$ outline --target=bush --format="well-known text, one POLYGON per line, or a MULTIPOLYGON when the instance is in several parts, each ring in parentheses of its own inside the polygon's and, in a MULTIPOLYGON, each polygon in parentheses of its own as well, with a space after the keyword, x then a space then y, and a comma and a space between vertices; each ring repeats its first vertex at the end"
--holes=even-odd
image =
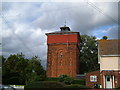
POLYGON ((75 79, 77 80, 74 80, 72 84, 76 84, 85 85, 86 83, 85 84, 85 79, 79 80, 75 79))
POLYGON ((25 86, 25 89, 30 88, 64 88, 65 86, 66 85, 60 82, 52 81, 43 81, 41 82, 37 82, 31 83, 25 86))
POLYGON ((86 89, 91 89, 88 87, 83 85, 77 84, 71 84, 73 85, 68 85, 64 88, 73 88, 86 89))
POLYGON ((54 77, 50 77, 52 78, 47 78, 46 81, 60 81, 58 79, 60 78, 54 77))
POLYGON ((62 82, 69 85, 70 84, 72 84, 74 79, 73 78, 66 75, 60 75, 59 78, 59 82, 62 82))
POLYGON ((116 89, 120 90, 120 86, 119 85, 116 89))

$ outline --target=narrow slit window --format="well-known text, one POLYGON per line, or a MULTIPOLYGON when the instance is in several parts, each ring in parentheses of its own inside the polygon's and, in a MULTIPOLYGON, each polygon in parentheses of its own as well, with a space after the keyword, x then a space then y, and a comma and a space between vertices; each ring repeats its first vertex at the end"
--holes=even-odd
POLYGON ((63 53, 61 51, 60 56, 60 65, 62 65, 62 63, 63 53))
POLYGON ((63 56, 62 52, 61 51, 60 56, 61 60, 63 56))

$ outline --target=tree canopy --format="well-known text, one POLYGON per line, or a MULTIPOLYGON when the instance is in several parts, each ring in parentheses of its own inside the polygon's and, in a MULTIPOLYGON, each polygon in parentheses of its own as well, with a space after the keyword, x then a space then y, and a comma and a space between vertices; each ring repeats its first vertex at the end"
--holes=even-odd
POLYGON ((6 60, 3 65, 2 70, 3 73, 2 74, 3 80, 2 78, 3 84, 26 84, 30 82, 32 82, 38 80, 39 80, 39 81, 44 79, 45 77, 45 71, 42 66, 41 64, 41 60, 36 56, 35 56, 30 59, 25 58, 25 55, 21 53, 19 54, 10 55, 6 60))
POLYGON ((107 40, 109 38, 107 36, 103 36, 102 39, 107 40))
POLYGON ((92 71, 98 70, 99 69, 98 58, 98 46, 96 38, 97 37, 85 35, 81 35, 80 50, 81 48, 80 53, 80 73, 86 73, 92 71))

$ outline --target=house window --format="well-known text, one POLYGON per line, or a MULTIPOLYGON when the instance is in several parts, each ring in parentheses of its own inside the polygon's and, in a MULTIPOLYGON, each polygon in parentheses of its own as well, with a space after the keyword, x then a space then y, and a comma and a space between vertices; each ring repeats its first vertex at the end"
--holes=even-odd
POLYGON ((97 76, 93 75, 95 76, 91 75, 93 76, 90 76, 90 81, 93 82, 97 82, 97 76))

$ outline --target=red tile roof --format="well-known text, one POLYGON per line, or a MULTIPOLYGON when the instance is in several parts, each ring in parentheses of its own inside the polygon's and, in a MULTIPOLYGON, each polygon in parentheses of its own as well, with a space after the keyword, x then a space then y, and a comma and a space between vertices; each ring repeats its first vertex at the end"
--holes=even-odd
POLYGON ((100 55, 120 55, 120 39, 116 39, 106 40, 101 39, 103 40, 98 40, 99 52, 100 55))

